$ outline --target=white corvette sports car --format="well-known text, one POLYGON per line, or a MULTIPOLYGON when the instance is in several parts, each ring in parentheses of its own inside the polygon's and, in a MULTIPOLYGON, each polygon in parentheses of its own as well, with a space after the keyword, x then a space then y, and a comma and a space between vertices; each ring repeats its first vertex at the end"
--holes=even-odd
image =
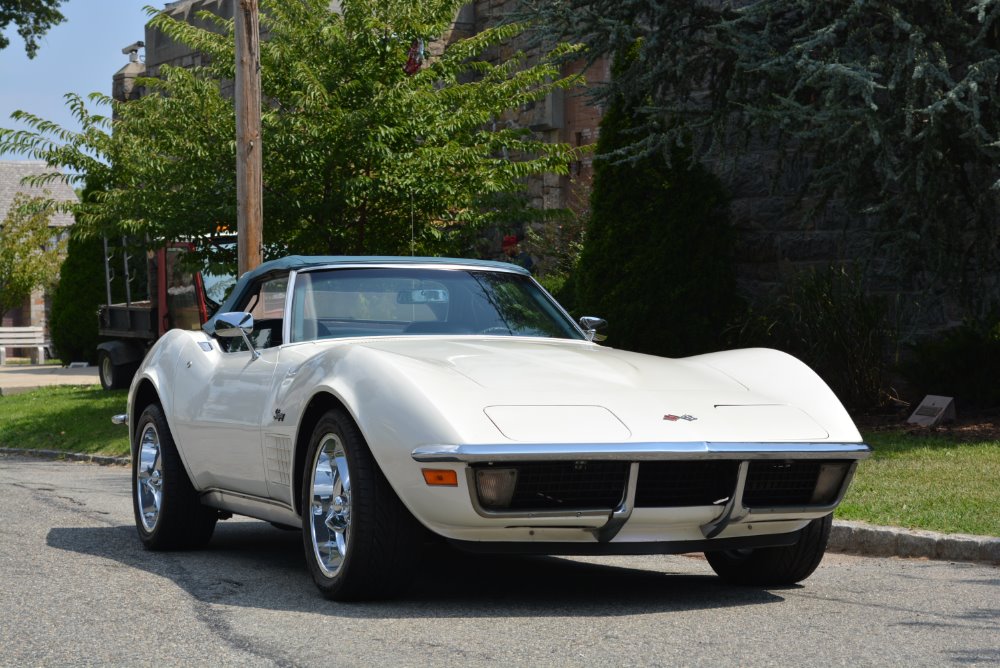
POLYGON ((582 318, 582 329, 521 268, 503 263, 435 258, 291 257, 263 264, 242 277, 223 306, 201 331, 171 330, 148 352, 129 390, 127 418, 133 453, 133 503, 139 537, 150 550, 195 547, 208 543, 217 520, 239 513, 282 525, 300 526, 309 568, 323 595, 340 600, 390 596, 402 586, 423 542, 436 536, 469 551, 560 554, 705 553, 716 573, 736 583, 784 584, 806 579, 823 557, 834 511, 868 448, 834 393, 804 364, 778 351, 751 348, 670 360, 611 349, 592 342, 599 319, 582 318))

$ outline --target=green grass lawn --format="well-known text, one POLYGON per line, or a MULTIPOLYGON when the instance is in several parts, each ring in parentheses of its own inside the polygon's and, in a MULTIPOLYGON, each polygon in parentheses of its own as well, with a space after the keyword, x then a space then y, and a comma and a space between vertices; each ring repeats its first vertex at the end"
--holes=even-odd
POLYGON ((0 447, 14 448, 56 450, 71 452, 121 456, 129 453, 127 427, 111 424, 111 415, 126 412, 127 391, 104 391, 98 386, 54 386, 30 392, 0 397, 0 447))
MULTIPOLYGON (((1000 441, 963 442, 944 436, 918 435, 890 431, 867 434, 865 439, 874 449, 874 455, 860 464, 852 486, 837 513, 837 518, 864 521, 875 524, 984 535, 1000 536, 1000 441)), ((42 389, 28 393, 0 397, 0 447, 59 450, 94 454, 127 455, 129 450, 126 427, 111 424, 110 417, 126 410, 127 391, 107 392, 98 387, 61 386, 42 389)))
POLYGON ((866 434, 866 441, 875 449, 872 457, 860 463, 855 479, 836 515, 840 519, 862 520, 870 523, 947 532, 1000 536, 1000 441, 962 442, 952 438, 898 431, 866 434))

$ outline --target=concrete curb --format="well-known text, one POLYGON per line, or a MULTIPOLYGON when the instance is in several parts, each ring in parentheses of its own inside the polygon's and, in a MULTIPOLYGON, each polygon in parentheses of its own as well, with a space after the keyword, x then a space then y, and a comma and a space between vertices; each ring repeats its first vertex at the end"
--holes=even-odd
POLYGON ((956 561, 976 561, 1000 564, 1000 538, 962 534, 945 534, 928 531, 870 525, 862 522, 834 521, 828 547, 832 551, 873 556, 894 556, 908 558, 921 558, 956 561))
MULTIPOLYGON (((944 534, 929 531, 877 526, 862 522, 837 520, 833 523, 828 546, 829 551, 866 556, 916 558, 955 561, 972 561, 1000 564, 1000 538, 960 534, 944 534)), ((132 458, 72 453, 49 450, 28 450, 12 448, 0 448, 0 455, 26 456, 46 459, 75 461, 106 465, 129 466, 132 458)))

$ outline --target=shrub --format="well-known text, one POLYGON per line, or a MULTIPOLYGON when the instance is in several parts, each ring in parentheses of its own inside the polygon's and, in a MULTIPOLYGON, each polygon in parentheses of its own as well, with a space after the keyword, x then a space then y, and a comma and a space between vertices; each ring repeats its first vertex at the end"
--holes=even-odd
POLYGON ((637 123, 636 111, 618 100, 613 100, 601 123, 591 200, 591 215, 578 265, 572 277, 576 291, 574 309, 577 315, 594 315, 608 319, 608 343, 614 347, 669 356, 683 356, 718 348, 726 324, 731 320, 737 301, 733 261, 735 237, 726 212, 727 199, 719 180, 699 165, 690 163, 685 151, 675 150, 671 160, 659 152, 627 163, 616 159, 615 150, 634 139, 632 129, 637 123))
POLYGON ((952 396, 960 406, 978 408, 994 408, 1000 406, 1000 384, 997 380, 1000 376, 1000 319, 994 318, 980 323, 968 323, 918 343, 913 347, 908 361, 901 368, 903 375, 920 397, 929 394, 952 396))
POLYGON ((876 409, 888 403, 894 394, 889 385, 898 339, 897 328, 891 319, 890 304, 885 297, 869 294, 859 278, 842 267, 830 266, 826 270, 801 273, 792 280, 784 293, 777 296, 772 303, 747 313, 736 335, 738 345, 776 348, 796 356, 813 368, 829 385, 847 407, 858 409, 876 409))
POLYGON ((106 300, 104 277, 103 246, 101 237, 81 239, 71 234, 67 256, 61 266, 59 282, 52 295, 52 309, 49 324, 52 340, 63 362, 84 361, 96 363, 98 336, 98 307, 106 300))

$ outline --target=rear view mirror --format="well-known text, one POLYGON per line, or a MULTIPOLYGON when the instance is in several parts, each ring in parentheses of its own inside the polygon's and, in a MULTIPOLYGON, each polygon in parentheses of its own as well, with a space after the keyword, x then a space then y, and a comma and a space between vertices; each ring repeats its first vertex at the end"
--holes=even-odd
POLYGON ((607 321, 602 318, 590 316, 584 316, 579 319, 579 323, 589 341, 596 341, 598 342, 606 340, 606 335, 599 334, 598 331, 607 327, 607 321))
POLYGON ((215 317, 215 334, 220 337, 229 338, 242 337, 254 360, 260 357, 260 352, 254 347, 249 335, 253 333, 254 327, 254 319, 250 313, 240 312, 227 312, 215 317))
POLYGON ((413 290, 401 291, 397 294, 397 303, 402 304, 447 304, 449 300, 449 295, 447 290, 441 289, 417 289, 413 290))
POLYGON ((215 320, 215 332, 217 336, 228 338, 238 337, 251 334, 254 327, 254 320, 252 314, 241 312, 229 312, 218 315, 215 320))

